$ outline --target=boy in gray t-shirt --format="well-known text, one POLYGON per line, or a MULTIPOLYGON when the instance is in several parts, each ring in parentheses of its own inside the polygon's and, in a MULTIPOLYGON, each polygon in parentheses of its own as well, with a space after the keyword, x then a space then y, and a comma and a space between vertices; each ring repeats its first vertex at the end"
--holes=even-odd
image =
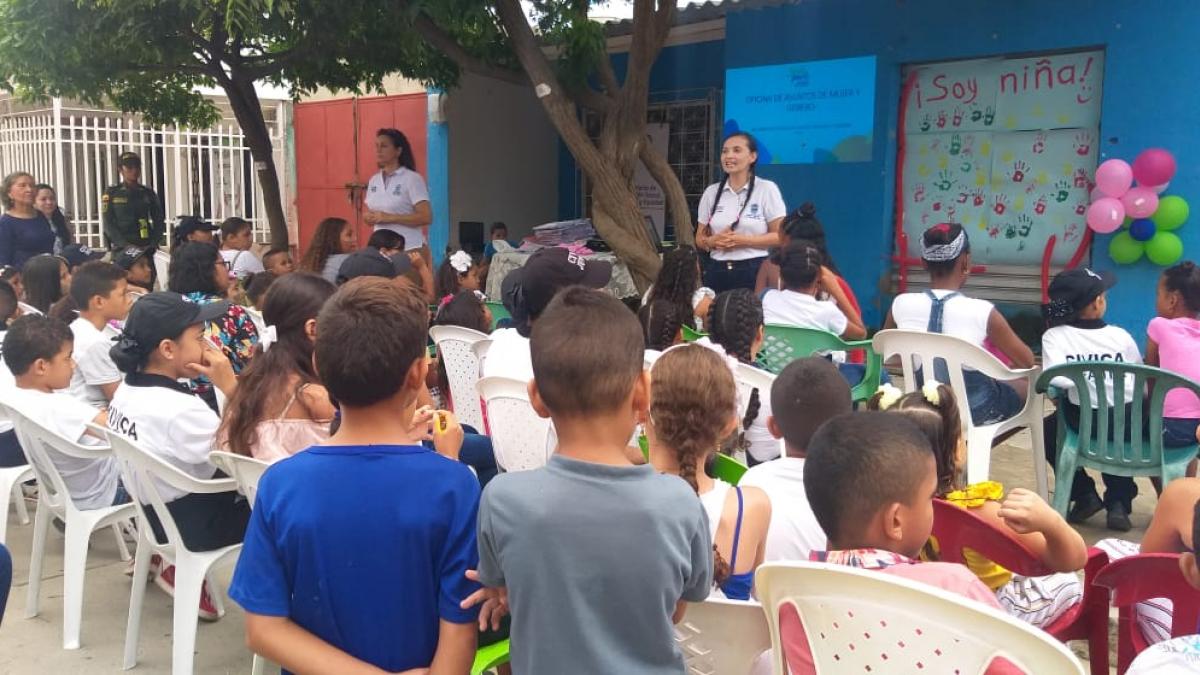
POLYGON ((534 325, 530 344, 535 379, 530 391, 535 410, 553 419, 558 435, 558 450, 544 469, 498 475, 483 494, 478 527, 480 581, 498 598, 506 593, 511 614, 512 666, 521 675, 576 673, 684 673, 683 658, 674 641, 673 622, 682 619, 686 601, 704 601, 712 584, 713 551, 706 515, 694 492, 682 479, 629 463, 624 449, 640 412, 646 410, 649 398, 648 379, 643 371, 643 340, 637 318, 618 301, 600 291, 572 288, 560 293, 534 325))

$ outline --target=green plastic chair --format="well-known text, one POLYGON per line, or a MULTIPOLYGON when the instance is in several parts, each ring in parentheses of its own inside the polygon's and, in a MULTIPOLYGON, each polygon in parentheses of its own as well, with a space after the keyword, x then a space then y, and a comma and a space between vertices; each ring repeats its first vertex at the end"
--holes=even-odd
POLYGON ((1181 387, 1200 395, 1200 383, 1162 369, 1151 366, 1105 362, 1075 362, 1055 366, 1044 371, 1035 384, 1036 392, 1053 394, 1058 388, 1050 384, 1054 378, 1066 378, 1073 382, 1079 398, 1080 416, 1078 431, 1072 430, 1065 419, 1064 406, 1058 408, 1057 458, 1055 476, 1054 509, 1065 516, 1068 509, 1072 479, 1078 467, 1088 467, 1108 474, 1122 476, 1160 476, 1164 487, 1172 480, 1184 475, 1188 464, 1197 454, 1198 444, 1175 448, 1164 448, 1162 438, 1163 404, 1167 391, 1181 387), (1113 400, 1108 400, 1107 387, 1096 386, 1096 402, 1086 383, 1090 382, 1114 382, 1113 400), (1142 419, 1148 419, 1148 435, 1133 433, 1130 441, 1123 441, 1127 427, 1139 432, 1142 419), (1132 401, 1125 400, 1125 377, 1133 378, 1135 395, 1132 401), (1144 400, 1139 393, 1144 391, 1150 392, 1144 400), (1142 416, 1148 403, 1148 416, 1142 416))
POLYGON ((748 471, 748 467, 732 457, 721 453, 716 453, 713 468, 713 474, 715 478, 722 480, 733 485, 737 485, 740 481, 743 475, 748 471))
POLYGON ((681 330, 683 341, 687 343, 693 342, 707 336, 707 333, 696 330, 687 324, 683 324, 681 330))
POLYGON ((485 303, 491 312, 493 317, 493 322, 491 327, 494 331, 501 320, 511 318, 509 311, 499 302, 489 301, 485 303))
POLYGON ((498 666, 510 661, 510 639, 506 639, 478 649, 471 670, 471 675, 480 675, 498 666))
POLYGON ((865 350, 866 360, 863 379, 851 389, 852 400, 856 402, 868 400, 879 387, 882 370, 882 359, 873 349, 871 340, 845 341, 838 336, 822 330, 766 324, 764 344, 759 354, 759 361, 767 371, 777 374, 795 359, 807 357, 819 352, 865 350))

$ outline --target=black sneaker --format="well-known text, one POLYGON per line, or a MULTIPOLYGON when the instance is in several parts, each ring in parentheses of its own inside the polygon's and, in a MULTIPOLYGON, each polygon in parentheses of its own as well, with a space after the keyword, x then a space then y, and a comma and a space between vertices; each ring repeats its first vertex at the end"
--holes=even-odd
POLYGON ((1067 517, 1068 522, 1076 524, 1082 523, 1086 521, 1104 508, 1103 503, 1100 498, 1095 492, 1092 492, 1084 497, 1076 500, 1073 507, 1069 511, 1067 517))
POLYGON ((1122 504, 1116 503, 1108 507, 1107 516, 1107 529, 1122 532, 1128 532, 1133 528, 1129 516, 1129 510, 1122 504))

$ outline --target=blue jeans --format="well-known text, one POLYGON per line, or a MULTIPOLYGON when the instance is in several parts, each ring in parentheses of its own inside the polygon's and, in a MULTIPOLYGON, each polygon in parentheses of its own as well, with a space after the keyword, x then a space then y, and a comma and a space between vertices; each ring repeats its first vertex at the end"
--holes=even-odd
MULTIPOLYGON (((977 371, 963 369, 963 375, 972 422, 976 426, 995 423, 1014 416, 1022 410, 1023 402, 1013 387, 977 371)), ((934 367, 935 377, 938 382, 948 384, 950 380, 945 363, 938 359, 934 367)), ((924 384, 922 369, 915 372, 918 386, 924 384)))
POLYGON ((13 568, 11 555, 3 543, 0 543, 0 623, 2 621, 11 585, 13 568))
POLYGON ((1163 442, 1166 447, 1184 447, 1197 444, 1196 432, 1200 419, 1190 418, 1163 418, 1163 442))
MULTIPOLYGON (((846 380, 851 388, 861 383, 865 375, 866 364, 844 363, 837 363, 838 370, 846 380)), ((891 383, 890 375, 886 369, 881 369, 880 374, 880 385, 891 383)))
POLYGON ((725 291, 743 288, 753 291, 756 283, 758 271, 766 257, 764 256, 745 260, 729 261, 720 261, 709 258, 703 268, 703 278, 706 286, 712 289, 715 293, 719 294, 725 291))

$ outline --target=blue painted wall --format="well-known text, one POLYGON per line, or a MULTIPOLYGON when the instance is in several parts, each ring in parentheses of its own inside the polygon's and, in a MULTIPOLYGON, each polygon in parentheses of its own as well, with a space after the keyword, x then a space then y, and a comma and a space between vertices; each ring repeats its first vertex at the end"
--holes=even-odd
MULTIPOLYGON (((879 326, 882 297, 878 290, 892 246, 895 184, 896 135, 902 66, 908 63, 1101 46, 1107 49, 1101 127, 1101 161, 1112 156, 1132 160, 1144 147, 1163 146, 1176 153, 1180 169, 1169 190, 1193 202, 1195 217, 1179 231, 1185 243, 1185 257, 1200 258, 1200 135, 1196 130, 1198 96, 1192 91, 1200 76, 1200 54, 1194 48, 1195 27, 1200 24, 1200 2, 1096 0, 1084 4, 1065 0, 923 0, 912 2, 885 0, 809 0, 797 5, 730 13, 727 18, 724 68, 875 54, 878 64, 874 161, 866 164, 764 166, 760 173, 778 182, 790 208, 811 199, 827 229, 831 251, 863 303, 866 322, 879 326)), ((1161 269, 1144 260, 1132 266, 1116 266, 1107 255, 1108 236, 1100 236, 1093 248, 1093 268, 1116 270, 1121 280, 1109 295, 1109 321, 1124 326, 1142 343, 1146 324, 1153 314, 1155 285, 1161 269)))

